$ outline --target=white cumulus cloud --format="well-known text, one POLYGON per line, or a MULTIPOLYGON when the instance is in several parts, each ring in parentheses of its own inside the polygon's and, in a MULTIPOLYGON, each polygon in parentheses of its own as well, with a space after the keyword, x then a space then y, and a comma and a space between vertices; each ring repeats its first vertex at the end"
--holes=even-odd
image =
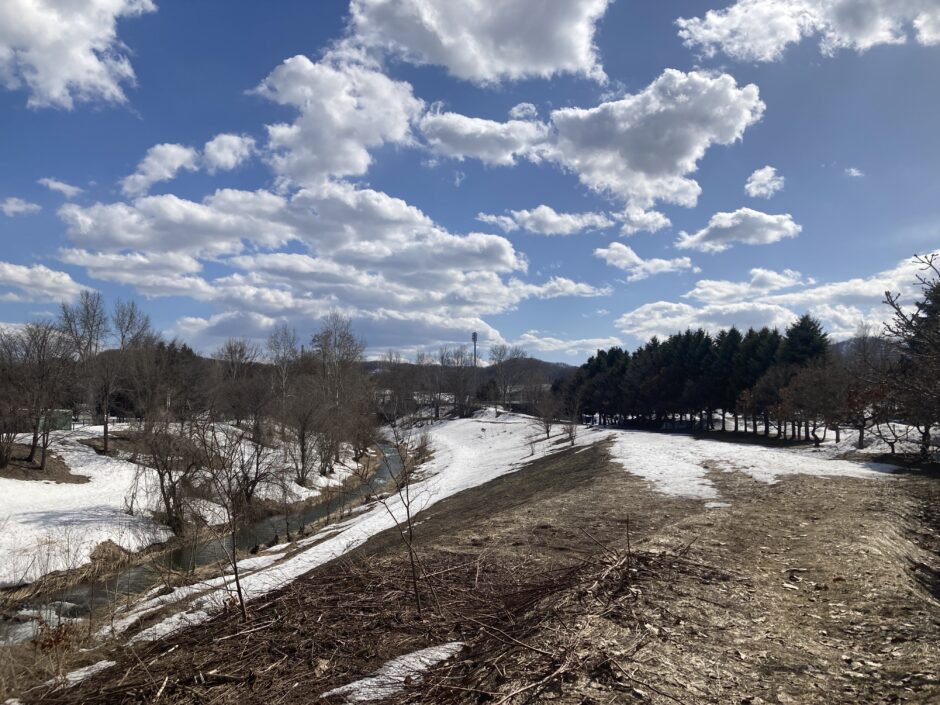
POLYGON ((228 171, 236 168, 250 158, 255 150, 255 140, 249 136, 233 134, 219 134, 205 144, 203 151, 203 160, 210 173, 217 171, 228 171))
POLYGON ((76 297, 85 288, 73 280, 68 273, 53 270, 43 265, 21 265, 0 261, 0 301, 21 303, 26 302, 32 303, 70 301, 76 297))
POLYGON ((732 326, 742 329, 765 326, 783 328, 806 312, 819 318, 828 332, 836 340, 851 337, 860 323, 873 323, 878 326, 891 317, 891 311, 883 303, 885 291, 900 294, 902 305, 910 305, 918 294, 917 275, 921 273, 921 265, 910 257, 888 269, 869 276, 821 283, 792 270, 777 271, 760 268, 752 269, 747 281, 701 280, 684 297, 692 302, 658 301, 642 305, 620 316, 615 324, 624 333, 642 342, 655 335, 661 337, 690 328, 702 327, 712 332, 732 326))
POLYGON ((940 5, 934 0, 739 0, 722 9, 707 11, 703 17, 677 19, 680 35, 688 47, 700 50, 707 56, 713 56, 719 51, 736 60, 765 62, 779 60, 788 46, 809 37, 818 37, 822 53, 829 55, 840 49, 851 49, 861 52, 878 45, 905 43, 912 33, 919 44, 930 45, 940 42, 940 5))
POLYGON ((35 108, 54 107, 71 109, 75 103, 97 100, 116 103, 125 103, 124 86, 134 84, 135 76, 126 48, 118 38, 117 23, 119 19, 137 16, 157 10, 151 0, 4 0, 0 4, 0 83, 9 89, 25 88, 28 92, 28 105, 35 108))
POLYGON ((597 24, 611 0, 501 0, 495 3, 476 0, 353 0, 350 6, 352 42, 393 54, 413 63, 441 65, 454 77, 482 84, 533 77, 547 78, 560 73, 578 74, 599 81, 605 80, 594 39, 597 24))
POLYGON ((414 97, 409 83, 393 80, 370 65, 340 61, 328 57, 316 63, 304 56, 296 56, 283 61, 254 91, 276 103, 294 108, 299 112, 293 123, 275 123, 267 126, 270 163, 282 181, 304 184, 319 184, 332 177, 357 176, 366 173, 372 160, 369 150, 385 144, 407 144, 412 141, 411 124, 424 110, 424 102, 414 97))
POLYGON ((462 115, 457 113, 432 110, 425 114, 418 123, 419 128, 432 150, 439 155, 460 160, 468 157, 477 159, 487 164, 505 166, 514 165, 518 156, 529 156, 534 148, 545 140, 548 134, 548 127, 542 123, 528 120, 513 120, 502 122, 462 115))
POLYGON ((588 109, 566 108, 554 111, 551 116, 557 135, 544 154, 576 174, 588 188, 623 198, 643 210, 659 200, 689 207, 695 206, 701 190, 699 184, 689 177, 710 146, 731 144, 742 137, 746 127, 760 120, 765 107, 754 84, 740 87, 730 75, 699 72, 687 73, 669 69, 641 92, 588 109))
POLYGON ((545 235, 570 235, 586 231, 603 229, 613 226, 614 222, 606 214, 595 212, 573 213, 561 213, 544 204, 530 210, 511 210, 507 216, 480 213, 477 217, 480 221, 495 225, 508 233, 520 229, 533 233, 545 235))
POLYGON ((715 253, 725 251, 737 243, 752 245, 765 245, 774 243, 784 239, 796 237, 802 231, 802 226, 794 222, 790 214, 771 215, 748 208, 741 208, 733 212, 719 212, 712 216, 706 227, 692 234, 682 231, 675 245, 681 249, 692 249, 704 252, 715 253))
POLYGON ((58 179, 50 177, 45 177, 37 180, 37 183, 51 190, 62 194, 66 199, 70 199, 82 193, 83 189, 69 184, 58 179))
POLYGON ((773 167, 768 165, 754 171, 748 178, 745 184, 745 191, 747 195, 753 198, 770 198, 785 187, 785 177, 778 174, 777 170, 773 167))
POLYGON ((710 146, 731 144, 742 138, 745 129, 761 119, 765 107, 756 85, 739 86, 731 75, 700 72, 685 73, 669 69, 640 92, 590 108, 566 108, 552 111, 548 124, 533 120, 498 121, 433 110, 421 119, 420 130, 435 154, 458 159, 475 158, 492 165, 511 166, 521 157, 534 162, 549 161, 574 174, 590 189, 626 202, 620 218, 625 235, 644 230, 657 231, 671 224, 666 216, 650 208, 659 201, 689 207, 696 205, 701 188, 691 175, 710 146))
POLYGON ((615 241, 606 248, 597 248, 594 252, 595 257, 602 259, 608 264, 623 270, 628 274, 627 281, 639 281, 658 274, 676 272, 694 268, 691 259, 687 257, 668 259, 655 258, 643 259, 631 248, 615 241))
POLYGON ((164 143, 155 145, 149 149, 144 157, 138 164, 135 172, 121 180, 121 188, 124 195, 132 197, 141 195, 147 192, 153 184, 164 181, 172 180, 181 169, 192 171, 199 169, 199 154, 197 150, 183 145, 172 143, 164 143))
POLYGON ((20 215, 25 215, 37 213, 41 210, 41 206, 17 197, 9 197, 0 202, 0 210, 5 216, 12 217, 20 215))

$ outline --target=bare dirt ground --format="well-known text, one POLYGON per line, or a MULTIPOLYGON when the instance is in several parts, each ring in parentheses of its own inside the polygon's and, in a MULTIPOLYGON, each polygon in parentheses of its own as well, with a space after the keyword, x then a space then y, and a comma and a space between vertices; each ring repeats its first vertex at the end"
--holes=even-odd
POLYGON ((89 478, 83 475, 73 474, 65 462, 57 455, 51 452, 47 454, 46 469, 41 469, 38 462, 41 451, 37 450, 36 462, 32 463, 28 459, 30 449, 28 445, 16 443, 14 447, 13 457, 10 464, 0 471, 0 477, 9 479, 22 480, 49 481, 59 483, 74 483, 78 484, 88 482, 89 478))
POLYGON ((453 659, 408 682, 393 702, 432 703, 844 703, 940 702, 940 480, 914 475, 868 480, 789 476, 769 487, 742 474, 713 471, 709 476, 732 506, 707 510, 702 502, 665 497, 609 461, 603 445, 542 458, 523 470, 445 500, 420 515, 416 533, 421 562, 420 612, 414 595, 403 545, 393 531, 378 536, 353 555, 315 571, 251 608, 251 620, 244 624, 235 611, 161 641, 88 656, 118 661, 116 666, 69 689, 36 689, 21 697, 23 702, 311 703, 328 690, 368 675, 394 656, 455 640, 467 646, 453 659))

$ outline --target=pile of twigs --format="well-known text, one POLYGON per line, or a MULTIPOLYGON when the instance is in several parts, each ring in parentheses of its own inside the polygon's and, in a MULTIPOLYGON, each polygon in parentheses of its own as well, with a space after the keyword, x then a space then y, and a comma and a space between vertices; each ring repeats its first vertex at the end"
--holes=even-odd
POLYGON ((241 622, 236 610, 156 644, 127 648, 116 666, 72 688, 44 689, 30 693, 23 702, 67 703, 90 702, 267 703, 311 702, 324 692, 367 676, 391 658, 454 640, 467 645, 456 657, 409 681, 396 700, 403 703, 527 702, 579 680, 632 680, 624 667, 633 651, 642 647, 642 629, 635 644, 620 647, 616 659, 590 643, 585 631, 586 620, 601 618, 628 625, 638 623, 633 609, 644 599, 643 583, 649 578, 697 568, 682 556, 616 550, 599 545, 596 553, 575 565, 551 570, 490 556, 443 553, 424 554, 421 582, 423 610, 417 610, 406 562, 398 557, 347 561, 299 580, 261 604, 252 604, 249 622, 241 622))

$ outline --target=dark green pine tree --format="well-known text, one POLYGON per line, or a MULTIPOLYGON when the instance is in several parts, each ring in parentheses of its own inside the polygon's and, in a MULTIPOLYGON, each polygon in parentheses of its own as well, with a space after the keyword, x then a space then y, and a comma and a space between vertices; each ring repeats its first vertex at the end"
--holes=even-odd
POLYGON ((829 340, 819 321, 808 314, 804 314, 799 320, 788 327, 778 353, 778 362, 784 365, 791 365, 795 367, 802 367, 826 357, 829 351, 829 340))
POLYGON ((736 327, 720 331, 715 340, 715 354, 710 374, 711 384, 710 394, 712 407, 722 409, 722 432, 726 429, 725 416, 728 412, 735 413, 738 396, 742 390, 735 375, 739 353, 743 338, 740 332, 736 327))

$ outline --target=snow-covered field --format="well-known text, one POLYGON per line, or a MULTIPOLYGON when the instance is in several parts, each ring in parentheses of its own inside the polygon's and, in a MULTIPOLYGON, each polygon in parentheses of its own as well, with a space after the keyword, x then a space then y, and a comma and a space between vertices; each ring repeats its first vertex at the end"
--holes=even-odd
POLYGON ((690 436, 631 431, 610 431, 613 442, 611 456, 628 471, 652 482, 655 489, 666 494, 709 500, 719 499, 719 493, 707 477, 707 465, 719 471, 741 471, 762 482, 772 483, 782 476, 796 473, 831 476, 874 477, 894 470, 893 466, 831 459, 828 452, 808 449, 788 449, 713 440, 695 440, 690 436))
MULTIPOLYGON (((79 441, 103 436, 103 426, 87 426, 72 431, 56 433, 49 450, 62 458, 73 474, 89 477, 89 482, 78 484, 0 478, 0 587, 25 584, 53 571, 74 569, 88 563, 96 545, 109 540, 131 552, 168 539, 173 534, 149 518, 157 498, 154 478, 150 472, 138 477, 138 466, 125 458, 102 456, 79 441), (133 516, 127 511, 132 505, 133 516)), ((312 472, 308 488, 290 482, 286 497, 282 485, 262 485, 257 492, 259 499, 298 501, 315 497, 329 487, 338 487, 357 470, 351 466, 337 465, 334 474, 327 477, 312 472)), ((193 503, 203 518, 213 524, 223 521, 222 510, 208 502, 193 503)), ((125 427, 114 425, 111 432, 120 432, 125 427)), ((287 463, 279 455, 275 462, 287 463)))
POLYGON ((59 484, 49 481, 29 481, 0 478, 0 586, 9 586, 32 581, 49 572, 79 567, 90 560, 90 555, 97 545, 109 539, 127 550, 139 550, 152 543, 165 540, 170 533, 143 515, 130 516, 126 511, 126 499, 134 493, 137 468, 133 463, 100 455, 77 441, 102 434, 101 427, 88 427, 79 431, 59 434, 50 450, 59 455, 75 474, 87 476, 90 482, 79 484, 59 484))

